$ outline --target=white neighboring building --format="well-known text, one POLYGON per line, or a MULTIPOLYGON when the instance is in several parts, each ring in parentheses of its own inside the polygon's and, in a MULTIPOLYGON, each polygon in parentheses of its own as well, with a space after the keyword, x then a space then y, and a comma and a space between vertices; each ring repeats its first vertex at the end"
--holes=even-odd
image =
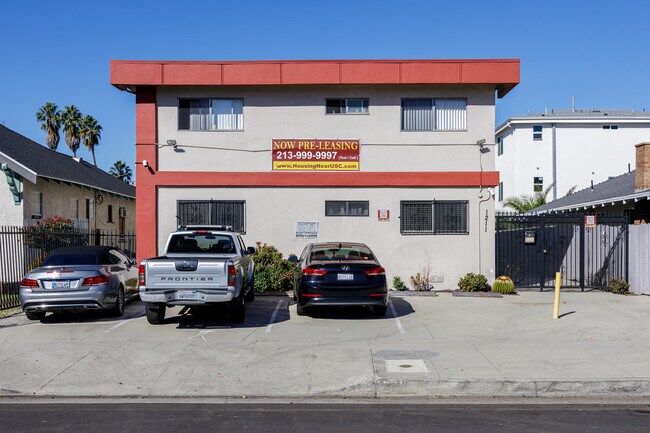
POLYGON ((496 208, 503 209, 502 202, 509 197, 541 191, 554 183, 547 200, 562 198, 575 185, 580 190, 604 181, 611 177, 635 169, 635 144, 650 141, 650 112, 611 110, 554 110, 550 112, 511 117, 496 128, 495 139, 497 146, 496 168, 500 173, 500 183, 496 191, 496 208))

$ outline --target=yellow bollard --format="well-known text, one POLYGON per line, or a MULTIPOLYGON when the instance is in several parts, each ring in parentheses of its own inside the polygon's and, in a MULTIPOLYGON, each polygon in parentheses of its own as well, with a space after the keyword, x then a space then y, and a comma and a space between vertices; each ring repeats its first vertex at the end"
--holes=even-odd
POLYGON ((561 274, 560 272, 556 272, 555 290, 554 311, 554 319, 558 319, 559 317, 560 295, 560 290, 561 274))

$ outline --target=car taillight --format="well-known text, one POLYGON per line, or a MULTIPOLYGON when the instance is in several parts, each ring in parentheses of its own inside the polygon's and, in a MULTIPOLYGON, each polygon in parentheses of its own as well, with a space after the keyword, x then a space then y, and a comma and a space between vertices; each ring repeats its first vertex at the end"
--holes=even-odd
POLYGON ((365 275, 372 276, 385 275, 385 269, 382 267, 378 267, 376 268, 365 270, 363 271, 365 275))
POLYGON ((86 278, 84 279, 82 285, 84 286, 99 285, 108 283, 109 279, 109 277, 105 275, 101 275, 99 276, 92 277, 86 278))
POLYGON ((30 279, 22 279, 20 286, 24 287, 37 288, 38 288, 38 283, 36 280, 30 279))
POLYGON ((303 268, 302 274, 306 276, 315 275, 323 275, 327 274, 327 271, 320 269, 316 269, 308 267, 304 269, 303 268))
POLYGON ((321 294, 301 293, 300 296, 303 297, 318 298, 323 296, 321 294))
POLYGON ((141 286, 145 286, 145 267, 144 265, 140 265, 139 267, 138 274, 138 285, 141 286))
POLYGON ((228 286, 235 286, 236 275, 236 271, 234 265, 232 264, 228 264, 228 286))

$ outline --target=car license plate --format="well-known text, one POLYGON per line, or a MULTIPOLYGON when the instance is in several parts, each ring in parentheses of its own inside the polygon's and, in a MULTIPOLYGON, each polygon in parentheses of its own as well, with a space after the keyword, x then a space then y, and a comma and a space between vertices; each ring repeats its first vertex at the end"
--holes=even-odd
POLYGON ((70 281, 66 280, 62 280, 64 281, 53 281, 52 284, 52 289, 69 289, 70 287, 70 281))
POLYGON ((177 292, 176 298, 180 300, 192 300, 197 299, 197 292, 195 291, 181 291, 177 292))
POLYGON ((338 273, 337 279, 339 280, 337 281, 350 281, 354 280, 354 274, 350 273, 338 273))

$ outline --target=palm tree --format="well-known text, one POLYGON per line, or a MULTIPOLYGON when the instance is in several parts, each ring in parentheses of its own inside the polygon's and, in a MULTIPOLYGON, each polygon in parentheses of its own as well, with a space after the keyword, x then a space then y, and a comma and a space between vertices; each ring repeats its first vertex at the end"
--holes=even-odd
POLYGON ((80 124, 82 117, 82 113, 73 105, 65 107, 61 115, 62 117, 63 130, 65 134, 65 140, 72 152, 74 157, 76 157, 76 151, 78 150, 81 139, 80 130, 80 124))
POLYGON ((503 205, 512 209, 519 213, 524 213, 543 205, 546 204, 548 195, 554 184, 550 184, 544 191, 535 192, 534 195, 528 195, 524 194, 517 197, 510 197, 505 200, 504 201, 503 205))
POLYGON ((131 183, 132 172, 129 166, 121 160, 117 160, 114 164, 109 170, 109 174, 110 174, 118 178, 127 183, 131 183))
POLYGON ((84 145, 91 151, 93 159, 93 163, 96 167, 96 162, 95 155, 94 151, 96 146, 98 145, 101 138, 101 134, 102 126, 98 124, 96 119, 90 115, 86 115, 81 119, 80 126, 80 134, 83 139, 84 145))
POLYGON ((36 118, 41 124, 41 129, 46 131, 46 143, 51 150, 56 150, 60 139, 59 131, 61 124, 61 114, 58 110, 57 105, 51 102, 46 102, 44 106, 40 107, 36 114, 36 118))

